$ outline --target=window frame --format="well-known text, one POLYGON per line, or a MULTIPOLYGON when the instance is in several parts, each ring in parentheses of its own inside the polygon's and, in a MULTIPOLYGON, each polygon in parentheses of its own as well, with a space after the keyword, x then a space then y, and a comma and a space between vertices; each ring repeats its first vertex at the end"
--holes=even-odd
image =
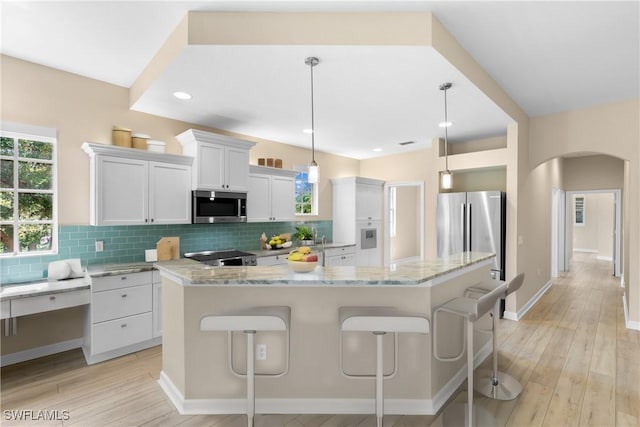
MULTIPOLYGON (((297 187, 296 185, 294 196, 294 202, 295 216, 306 217, 313 216, 317 216, 319 211, 318 194, 318 183, 310 183, 306 182, 312 186, 311 197, 312 195, 311 212, 309 213, 297 213, 297 205, 296 201, 298 193, 297 191, 297 187)), ((294 177, 294 185, 300 173, 306 173, 308 178, 308 166, 304 165, 295 165, 293 170, 299 173, 294 177)))
POLYGON ((574 220, 573 222, 575 226, 585 226, 586 222, 586 199, 584 195, 576 195, 573 202, 574 206, 574 220), (579 210, 581 214, 581 222, 578 221, 578 214, 579 210), (578 207, 578 199, 581 199, 581 205, 582 206, 578 207))
POLYGON ((14 250, 12 252, 0 253, 0 258, 21 257, 55 255, 59 254, 58 229, 58 172, 57 149, 57 139, 55 129, 5 122, 0 122, 0 136, 4 138, 10 138, 14 140, 14 151, 12 156, 0 155, 3 160, 13 161, 13 186, 10 191, 14 193, 14 214, 12 220, 0 220, 0 225, 12 225, 14 230, 13 239, 14 250), (51 165, 51 189, 46 190, 36 189, 21 189, 17 187, 19 162, 29 161, 51 165), (18 213, 19 207, 19 193, 46 194, 52 194, 52 218, 48 220, 20 220, 18 213), (20 246, 19 227, 25 224, 51 224, 51 246, 49 250, 22 251, 20 246), (52 144, 51 160, 20 157, 17 143, 20 139, 52 144))

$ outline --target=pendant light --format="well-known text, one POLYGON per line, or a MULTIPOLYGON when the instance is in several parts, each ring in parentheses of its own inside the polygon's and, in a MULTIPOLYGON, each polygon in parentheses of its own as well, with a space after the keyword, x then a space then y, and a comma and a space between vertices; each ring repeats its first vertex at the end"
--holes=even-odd
POLYGON ((319 59, 316 57, 307 57, 304 64, 309 65, 310 69, 311 83, 311 133, 312 156, 312 160, 309 165, 308 172, 308 183, 317 183, 319 178, 319 167, 315 160, 315 143, 314 139, 315 135, 314 118, 314 98, 313 81, 314 83, 313 74, 313 68, 319 63, 319 59))
POLYGON ((452 83, 444 83, 439 86, 440 90, 444 91, 444 122, 440 124, 445 130, 445 140, 444 144, 445 160, 445 171, 441 172, 441 189, 452 189, 452 174, 448 168, 448 134, 447 129, 452 124, 448 121, 447 106, 447 90, 452 87, 452 83))

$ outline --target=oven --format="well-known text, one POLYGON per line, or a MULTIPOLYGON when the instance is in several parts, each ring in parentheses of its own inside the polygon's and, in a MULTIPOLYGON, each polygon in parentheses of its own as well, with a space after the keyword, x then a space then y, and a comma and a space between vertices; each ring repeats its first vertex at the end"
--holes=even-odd
POLYGON ((239 251, 234 249, 228 249, 230 250, 206 251, 189 253, 185 253, 184 257, 212 266, 257 266, 257 258, 255 254, 248 252, 239 251))

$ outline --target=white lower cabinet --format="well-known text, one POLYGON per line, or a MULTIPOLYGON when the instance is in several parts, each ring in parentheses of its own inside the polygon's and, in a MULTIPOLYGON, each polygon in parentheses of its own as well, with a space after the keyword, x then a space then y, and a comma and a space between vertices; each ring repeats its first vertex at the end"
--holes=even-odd
POLYGON ((325 266, 355 266, 356 264, 355 246, 345 246, 347 247, 331 248, 327 248, 325 251, 325 266))
POLYGON ((91 301, 85 321, 83 350, 88 364, 99 362, 160 344, 162 338, 154 335, 154 294, 153 271, 147 271, 130 274, 125 274, 91 278, 91 301))

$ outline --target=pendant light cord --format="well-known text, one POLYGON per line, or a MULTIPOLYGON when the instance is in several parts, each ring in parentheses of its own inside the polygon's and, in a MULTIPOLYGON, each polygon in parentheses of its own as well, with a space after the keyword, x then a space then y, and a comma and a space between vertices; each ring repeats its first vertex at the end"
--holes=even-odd
POLYGON ((311 132, 312 146, 312 163, 315 163, 314 136, 315 137, 314 114, 314 84, 313 71, 314 65, 313 60, 310 63, 311 88, 311 126, 312 134, 311 132))
POLYGON ((444 94, 445 126, 445 169, 448 173, 448 129, 447 98, 447 88, 446 86, 444 90, 444 94))

